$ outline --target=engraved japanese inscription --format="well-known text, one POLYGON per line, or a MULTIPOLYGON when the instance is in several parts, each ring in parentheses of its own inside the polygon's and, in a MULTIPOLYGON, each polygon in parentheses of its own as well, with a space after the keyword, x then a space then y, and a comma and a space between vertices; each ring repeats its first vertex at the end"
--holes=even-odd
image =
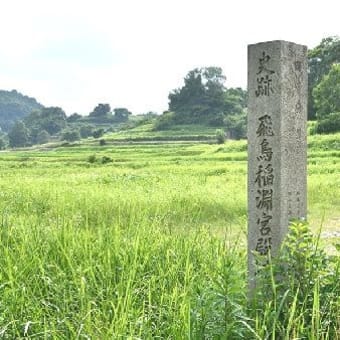
POLYGON ((250 290, 256 286, 257 267, 267 263, 269 256, 275 256, 287 231, 290 219, 306 217, 306 143, 307 89, 307 50, 305 46, 283 41, 273 41, 248 46, 248 206, 248 262, 249 284, 250 290))

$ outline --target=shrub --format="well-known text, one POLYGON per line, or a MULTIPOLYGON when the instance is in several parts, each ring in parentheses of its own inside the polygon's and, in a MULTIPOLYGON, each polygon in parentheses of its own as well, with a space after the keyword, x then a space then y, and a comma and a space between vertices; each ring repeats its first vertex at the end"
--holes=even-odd
POLYGON ((340 309, 340 284, 338 278, 340 274, 340 256, 328 256, 320 246, 318 237, 314 237, 306 223, 300 222, 295 222, 291 226, 280 252, 276 258, 269 258, 270 265, 259 268, 253 310, 256 327, 259 338, 274 339, 294 339, 298 338, 309 339, 311 334, 327 334, 329 339, 336 339, 339 325, 337 317, 340 309), (259 310, 263 311, 257 314, 259 310))
POLYGON ((93 137, 96 138, 101 138, 99 137, 103 136, 104 132, 104 129, 100 128, 101 129, 94 130, 92 134, 93 137))
POLYGON ((0 139, 0 150, 2 150, 6 149, 7 143, 4 137, 1 136, 0 139))
POLYGON ((79 130, 64 130, 62 134, 61 139, 67 141, 72 142, 80 139, 80 135, 79 130))
POLYGON ((91 125, 82 125, 80 128, 80 134, 82 138, 86 138, 91 136, 93 132, 93 126, 91 125))
POLYGON ((340 132, 340 112, 335 112, 337 113, 332 113, 319 119, 316 124, 311 130, 311 134, 315 133, 322 134, 326 134, 331 133, 340 132))
POLYGON ((224 144, 226 138, 225 136, 225 132, 221 129, 217 129, 216 132, 216 138, 217 144, 224 144))
POLYGON ((106 143, 105 139, 100 139, 99 141, 99 145, 102 146, 106 145, 106 143))
POLYGON ((90 155, 88 158, 88 162, 91 163, 95 163, 97 159, 96 160, 96 155, 94 154, 90 155))
POLYGON ((225 115, 223 113, 219 113, 215 115, 212 115, 208 120, 208 125, 214 127, 220 127, 224 125, 224 123, 225 115))
POLYGON ((38 132, 36 139, 36 142, 39 144, 44 144, 49 142, 50 137, 49 133, 45 130, 41 130, 43 131, 38 132))
POLYGON ((155 122, 153 130, 158 131, 170 129, 173 124, 174 126, 174 118, 175 114, 172 112, 164 112, 155 122))
POLYGON ((224 121, 225 126, 226 124, 226 129, 228 133, 228 137, 232 139, 236 139, 237 140, 242 138, 246 138, 247 122, 247 114, 245 110, 243 112, 236 114, 231 114, 226 117, 224 121))
POLYGON ((113 162, 113 161, 110 157, 106 156, 103 156, 101 160, 101 163, 104 164, 113 162))

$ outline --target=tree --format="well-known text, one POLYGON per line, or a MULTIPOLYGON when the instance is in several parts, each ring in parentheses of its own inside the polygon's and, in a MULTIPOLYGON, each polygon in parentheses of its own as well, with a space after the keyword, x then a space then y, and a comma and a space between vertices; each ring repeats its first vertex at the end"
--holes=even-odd
POLYGON ((29 131, 25 125, 24 122, 20 121, 16 121, 12 128, 11 129, 8 134, 9 142, 10 147, 23 147, 28 145, 29 139, 29 131))
POLYGON ((104 129, 100 128, 101 129, 97 129, 93 131, 92 136, 95 138, 101 138, 99 137, 103 136, 104 132, 104 129))
POLYGON ((314 106, 313 90, 320 82, 323 78, 330 70, 333 64, 340 63, 340 38, 336 36, 334 37, 329 37, 322 40, 320 44, 313 49, 308 52, 308 65, 309 69, 308 82, 308 119, 316 119, 316 110, 314 106))
POLYGON ((242 113, 228 115, 224 120, 224 123, 226 127, 226 130, 228 134, 228 138, 233 139, 237 139, 246 138, 247 120, 247 114, 245 109, 242 113))
POLYGON ((160 115, 156 121, 155 121, 153 129, 156 131, 160 131, 170 129, 174 121, 174 112, 165 111, 161 116, 160 115))
POLYGON ((43 106, 37 102, 35 98, 31 98, 22 94, 15 90, 10 91, 0 90, 0 125, 2 130, 8 132, 14 124, 16 120, 21 120, 31 112, 34 110, 43 108, 43 106))
POLYGON ((184 79, 184 85, 182 88, 176 89, 169 94, 169 110, 175 113, 179 121, 184 121, 184 122, 206 118, 206 115, 210 113, 223 111, 223 102, 224 84, 225 77, 222 72, 222 69, 218 67, 209 67, 205 68, 197 68, 188 72, 187 76, 184 79))
POLYGON ((2 150, 6 149, 7 144, 6 140, 4 136, 0 136, 0 150, 2 150))
POLYGON ((79 132, 80 132, 81 138, 87 138, 91 136, 93 132, 94 127, 91 125, 81 125, 79 132))
POLYGON ((33 131, 35 129, 39 131, 42 130, 46 130, 50 135, 54 135, 58 133, 66 127, 66 114, 61 108, 57 107, 49 107, 47 108, 42 108, 41 110, 37 110, 33 111, 26 117, 24 121, 26 125, 29 129, 33 131))
POLYGON ((43 120, 42 121, 41 127, 47 131, 50 135, 54 135, 58 133, 63 129, 66 127, 66 115, 64 111, 60 108, 58 107, 48 107, 50 108, 45 108, 41 110, 41 116, 43 120))
POLYGON ((169 111, 174 113, 173 121, 177 123, 207 123, 213 126, 222 126, 224 117, 229 114, 241 113, 243 108, 246 106, 247 92, 240 88, 232 89, 228 89, 223 85, 226 79, 220 67, 207 67, 203 68, 191 70, 184 79, 184 86, 169 93, 169 111))
POLYGON ((75 141, 80 139, 80 135, 78 130, 71 130, 67 129, 63 131, 61 139, 64 140, 71 142, 75 141))
POLYGON ((331 113, 328 115, 319 119, 318 120, 315 126, 311 129, 311 133, 326 134, 340 132, 340 112, 335 112, 337 113, 331 113))
POLYGON ((124 122, 128 121, 130 115, 132 115, 132 114, 128 109, 124 108, 116 108, 112 111, 114 111, 114 118, 116 122, 124 122))
POLYGON ((230 88, 226 89, 225 96, 226 107, 227 113, 239 113, 244 109, 247 107, 248 94, 247 91, 239 87, 235 88, 230 88))
POLYGON ((224 130, 222 129, 217 129, 216 132, 216 138, 217 144, 224 144, 226 139, 224 130))
POLYGON ((72 123, 77 121, 83 117, 81 115, 77 113, 74 113, 72 114, 68 117, 67 116, 67 120, 66 118, 67 122, 72 123))
POLYGON ((111 108, 109 104, 98 104, 94 109, 89 115, 91 117, 107 117, 107 115, 111 112, 111 108))
POLYGON ((39 131, 36 137, 36 143, 40 144, 44 144, 49 142, 50 138, 50 136, 48 132, 45 130, 41 130, 43 131, 39 131))
POLYGON ((333 64, 328 74, 324 76, 317 86, 313 89, 314 105, 316 111, 318 120, 323 118, 331 113, 340 112, 340 64, 333 64))

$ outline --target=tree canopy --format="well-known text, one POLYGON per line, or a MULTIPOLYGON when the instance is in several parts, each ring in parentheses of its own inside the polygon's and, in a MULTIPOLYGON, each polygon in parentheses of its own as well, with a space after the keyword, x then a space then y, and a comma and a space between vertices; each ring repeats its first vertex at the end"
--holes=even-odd
POLYGON ((246 92, 240 88, 236 89, 227 89, 224 85, 226 78, 220 67, 205 67, 203 68, 196 68, 188 72, 184 80, 184 86, 174 90, 169 94, 169 111, 174 112, 174 119, 178 122, 188 123, 199 122, 211 122, 212 125, 218 125, 222 123, 225 115, 233 113, 240 113, 245 105, 246 99, 246 92))
POLYGON ((105 104, 99 103, 89 115, 91 117, 106 117, 111 111, 111 109, 110 104, 105 104))
POLYGON ((323 117, 331 113, 340 112, 340 64, 333 64, 328 74, 325 75, 319 83, 313 90, 314 105, 318 119, 323 117))
POLYGON ((34 98, 29 97, 22 94, 15 90, 10 91, 0 90, 0 126, 3 131, 8 131, 13 125, 16 120, 22 119, 29 114, 32 110, 39 110, 44 107, 34 98))
POLYGON ((124 122, 128 120, 130 115, 132 114, 128 109, 124 108, 116 108, 112 111, 114 111, 114 120, 117 122, 124 122))
POLYGON ((308 64, 309 68, 308 85, 308 119, 316 119, 316 109, 314 105, 314 97, 313 89, 322 81, 323 77, 329 73, 331 69, 333 64, 340 63, 340 38, 337 36, 333 37, 329 37, 322 40, 320 44, 313 49, 308 52, 308 64))
POLYGON ((25 125, 22 121, 16 121, 12 127, 8 134, 9 144, 12 147, 23 147, 28 145, 29 143, 29 131, 25 125))
MULTIPOLYGON (((26 117, 25 117, 24 121, 27 127, 33 132, 37 133, 42 130, 46 130, 50 135, 54 135, 58 133, 66 127, 66 114, 61 108, 57 107, 49 107, 47 108, 43 108, 39 110, 33 111, 26 117)), ((31 134, 34 135, 35 133, 31 134)))

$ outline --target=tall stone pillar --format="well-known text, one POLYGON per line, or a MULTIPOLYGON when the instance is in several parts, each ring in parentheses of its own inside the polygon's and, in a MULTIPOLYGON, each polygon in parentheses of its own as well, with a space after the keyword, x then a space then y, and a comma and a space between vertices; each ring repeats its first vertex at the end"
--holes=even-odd
POLYGON ((248 46, 248 197, 248 257, 249 287, 252 291, 256 284, 256 263, 254 255, 256 251, 265 262, 268 257, 269 253, 273 256, 277 253, 288 229, 289 219, 306 219, 307 189, 307 175, 306 171, 307 157, 306 127, 307 121, 307 47, 284 41, 271 41, 248 46))

